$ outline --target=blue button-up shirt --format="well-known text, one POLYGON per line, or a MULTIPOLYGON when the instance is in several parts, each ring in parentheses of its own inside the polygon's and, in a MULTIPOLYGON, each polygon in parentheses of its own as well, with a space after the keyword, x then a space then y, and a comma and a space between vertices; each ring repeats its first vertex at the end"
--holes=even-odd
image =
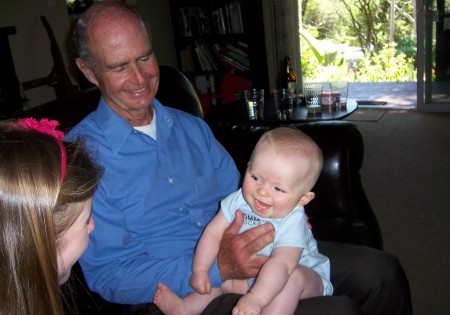
MULTIPOLYGON (((90 236, 90 243, 80 262, 87 282, 91 289, 101 294, 105 299, 118 303, 132 304, 152 302, 158 281, 164 283, 181 296, 192 291, 189 285, 194 248, 199 237, 205 226, 218 210, 221 199, 238 188, 240 177, 234 162, 230 156, 214 137, 208 126, 203 120, 173 108, 163 106, 155 99, 157 141, 132 127, 127 121, 117 114, 101 99, 97 110, 86 117, 67 136, 68 140, 82 135, 93 156, 106 170, 94 197, 93 212, 96 227, 90 236)), ((215 264, 209 273, 214 287, 222 284, 215 264)))

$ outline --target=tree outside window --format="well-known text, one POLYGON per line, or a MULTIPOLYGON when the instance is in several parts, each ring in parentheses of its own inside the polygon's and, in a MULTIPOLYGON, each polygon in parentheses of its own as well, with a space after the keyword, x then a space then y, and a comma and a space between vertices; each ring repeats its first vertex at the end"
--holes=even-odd
POLYGON ((302 63, 302 71, 306 80, 322 80, 327 81, 342 77, 352 81, 414 81, 416 77, 416 41, 414 7, 414 0, 312 0, 299 0, 301 4, 302 19, 302 29, 300 33, 300 40, 302 63))
POLYGON ((68 12, 70 15, 75 14, 79 14, 83 13, 86 9, 94 3, 97 2, 94 0, 66 0, 66 1, 68 12))

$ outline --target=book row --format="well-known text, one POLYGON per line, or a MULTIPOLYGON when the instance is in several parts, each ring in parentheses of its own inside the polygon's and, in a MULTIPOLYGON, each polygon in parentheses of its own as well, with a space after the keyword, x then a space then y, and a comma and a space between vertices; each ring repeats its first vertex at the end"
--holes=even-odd
POLYGON ((223 35, 244 33, 244 29, 242 21, 242 17, 240 1, 234 1, 218 6, 212 3, 210 7, 201 6, 189 6, 179 8, 177 17, 178 23, 178 28, 182 36, 187 37, 211 35, 223 35))
POLYGON ((224 67, 231 68, 229 67, 242 71, 248 71, 250 68, 250 62, 248 56, 248 45, 242 41, 238 41, 234 43, 227 42, 221 43, 214 43, 209 45, 202 39, 193 40, 193 45, 188 44, 185 48, 180 50, 181 70, 184 72, 209 71, 222 71, 224 67))

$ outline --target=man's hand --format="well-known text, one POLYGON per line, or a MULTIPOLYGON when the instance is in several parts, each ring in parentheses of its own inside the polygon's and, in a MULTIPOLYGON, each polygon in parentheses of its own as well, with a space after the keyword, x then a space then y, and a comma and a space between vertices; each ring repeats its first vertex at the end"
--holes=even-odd
POLYGON ((308 215, 305 213, 305 217, 307 222, 307 225, 308 229, 312 230, 312 224, 310 223, 308 215))
POLYGON ((234 220, 230 226, 226 229, 223 235, 220 246, 217 260, 220 276, 223 281, 230 279, 244 279, 256 277, 261 267, 268 258, 267 256, 257 256, 256 253, 274 240, 274 229, 272 225, 267 223, 257 227, 248 230, 240 234, 238 232, 243 222, 244 218, 242 212, 237 209, 234 220))

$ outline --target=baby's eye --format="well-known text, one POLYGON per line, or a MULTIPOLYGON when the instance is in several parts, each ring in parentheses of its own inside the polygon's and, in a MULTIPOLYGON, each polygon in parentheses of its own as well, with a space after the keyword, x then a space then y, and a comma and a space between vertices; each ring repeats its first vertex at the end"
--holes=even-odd
POLYGON ((257 177, 253 175, 251 175, 251 178, 255 181, 260 182, 260 179, 257 177))
POLYGON ((285 193, 285 190, 279 187, 277 187, 273 188, 278 192, 280 192, 285 193))

